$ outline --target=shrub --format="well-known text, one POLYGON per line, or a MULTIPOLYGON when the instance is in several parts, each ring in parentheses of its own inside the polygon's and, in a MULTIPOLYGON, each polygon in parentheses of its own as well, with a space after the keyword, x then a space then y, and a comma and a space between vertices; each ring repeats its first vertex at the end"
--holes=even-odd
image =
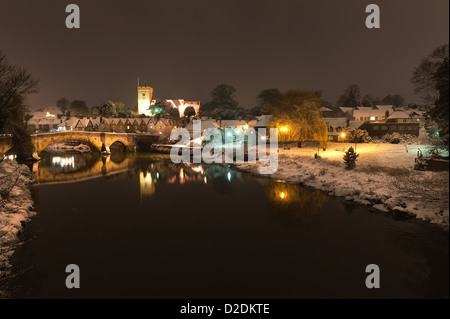
POLYGON ((371 138, 366 130, 362 130, 349 127, 346 131, 346 141, 352 143, 368 143, 372 141, 372 138, 371 138))
POLYGON ((346 165, 346 169, 350 170, 351 169, 355 168, 357 159, 359 156, 359 154, 356 154, 355 149, 354 151, 353 147, 350 147, 345 153, 344 157, 343 158, 346 165))

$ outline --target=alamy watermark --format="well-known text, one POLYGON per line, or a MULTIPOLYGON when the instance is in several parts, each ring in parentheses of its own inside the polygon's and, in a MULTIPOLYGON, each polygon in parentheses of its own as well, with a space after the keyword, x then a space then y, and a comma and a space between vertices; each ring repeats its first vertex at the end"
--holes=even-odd
MULTIPOLYGON (((380 29, 380 9, 378 5, 374 4, 370 4, 366 6, 365 12, 370 14, 366 17, 365 24, 368 29, 380 29)), ((78 5, 74 4, 69 4, 66 7, 65 13, 70 13, 66 18, 65 24, 68 29, 80 29, 80 9, 78 5)))
POLYGON ((170 137, 171 140, 179 140, 172 148, 170 153, 171 161, 177 164, 182 162, 187 163, 205 163, 209 164, 214 163, 255 163, 258 161, 262 164, 259 169, 259 174, 273 174, 277 171, 278 165, 278 130, 275 128, 270 128, 270 135, 266 137, 266 129, 264 128, 243 130, 238 128, 227 128, 223 130, 213 127, 208 128, 202 131, 201 120, 193 120, 193 134, 192 139, 189 131, 185 128, 177 128, 172 131, 170 137))

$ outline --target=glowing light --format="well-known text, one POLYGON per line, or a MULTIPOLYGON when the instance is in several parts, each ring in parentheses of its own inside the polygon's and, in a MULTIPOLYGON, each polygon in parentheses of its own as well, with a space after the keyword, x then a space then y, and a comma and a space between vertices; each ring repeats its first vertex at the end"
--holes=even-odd
POLYGON ((284 126, 280 128, 280 131, 283 132, 287 132, 288 131, 288 127, 286 126, 284 126))
POLYGON ((180 183, 183 184, 185 182, 184 169, 182 168, 181 167, 179 175, 180 179, 180 183))
POLYGON ((75 168, 75 163, 74 158, 73 156, 68 158, 60 157, 53 157, 52 160, 53 165, 57 165, 64 168, 65 167, 72 166, 70 167, 75 168))
POLYGON ((247 125, 245 125, 243 126, 244 130, 248 130, 249 128, 249 126, 247 125))
POLYGON ((227 174, 227 178, 230 183, 231 181, 231 172, 228 172, 227 174))
POLYGON ((205 175, 204 179, 204 183, 207 184, 207 177, 205 175))
POLYGON ((281 192, 280 197, 281 199, 285 199, 286 198, 286 194, 283 192, 281 192))
POLYGON ((54 117, 57 115, 51 114, 48 112, 46 112, 46 117, 54 117))
POLYGON ((344 133, 341 133, 341 137, 344 138, 346 137, 346 133, 342 132, 344 133))
POLYGON ((149 173, 144 174, 144 172, 140 172, 140 191, 141 197, 147 195, 151 195, 154 193, 155 189, 155 188, 151 174, 149 173))
POLYGON ((194 171, 194 172, 203 174, 204 172, 203 168, 200 164, 199 166, 193 167, 190 168, 194 171))
POLYGON ((370 120, 373 121, 377 118, 375 117, 370 117, 370 120))

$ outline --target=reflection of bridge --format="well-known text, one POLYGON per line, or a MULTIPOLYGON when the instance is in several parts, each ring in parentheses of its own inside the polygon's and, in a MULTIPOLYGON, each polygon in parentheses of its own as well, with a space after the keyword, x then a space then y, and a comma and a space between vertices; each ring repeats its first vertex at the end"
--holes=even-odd
POLYGON ((119 143, 123 145, 127 151, 134 151, 140 140, 146 140, 150 143, 154 142, 157 138, 156 136, 140 134, 117 133, 103 132, 66 131, 62 132, 35 134, 31 135, 32 140, 35 147, 35 151, 39 154, 48 146, 54 143, 71 140, 82 142, 93 147, 100 152, 103 144, 107 149, 115 143, 119 143))
POLYGON ((126 171, 135 166, 135 157, 126 156, 119 164, 111 161, 110 157, 102 159, 101 158, 97 159, 93 165, 72 172, 58 173, 53 173, 46 168, 41 166, 39 162, 35 163, 33 167, 33 175, 37 184, 70 183, 87 180, 110 175, 126 171))

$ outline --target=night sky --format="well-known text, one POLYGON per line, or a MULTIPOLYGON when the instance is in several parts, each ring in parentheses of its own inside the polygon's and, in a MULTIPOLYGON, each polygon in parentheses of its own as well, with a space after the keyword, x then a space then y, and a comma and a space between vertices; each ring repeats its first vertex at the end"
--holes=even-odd
POLYGON ((108 99, 124 101, 127 106, 135 106, 137 97, 136 87, 138 76, 154 88, 154 98, 180 98, 207 101, 211 90, 217 84, 226 83, 235 86, 240 104, 247 107, 254 107, 256 95, 264 88, 323 90, 325 99, 334 104, 340 94, 349 84, 356 83, 361 86, 363 94, 369 93, 382 98, 388 94, 401 94, 410 102, 418 101, 410 81, 413 68, 436 47, 449 41, 449 0, 443 0, 220 0, 130 0, 126 1, 86 0, 0 0, 0 50, 7 54, 11 62, 26 67, 41 80, 40 93, 30 97, 28 103, 31 108, 51 107, 58 98, 84 99, 90 107, 108 99), (381 29, 371 31, 365 27, 365 6, 372 2, 381 7, 381 29), (67 29, 65 7, 71 3, 79 4, 81 12, 81 29, 67 29))

